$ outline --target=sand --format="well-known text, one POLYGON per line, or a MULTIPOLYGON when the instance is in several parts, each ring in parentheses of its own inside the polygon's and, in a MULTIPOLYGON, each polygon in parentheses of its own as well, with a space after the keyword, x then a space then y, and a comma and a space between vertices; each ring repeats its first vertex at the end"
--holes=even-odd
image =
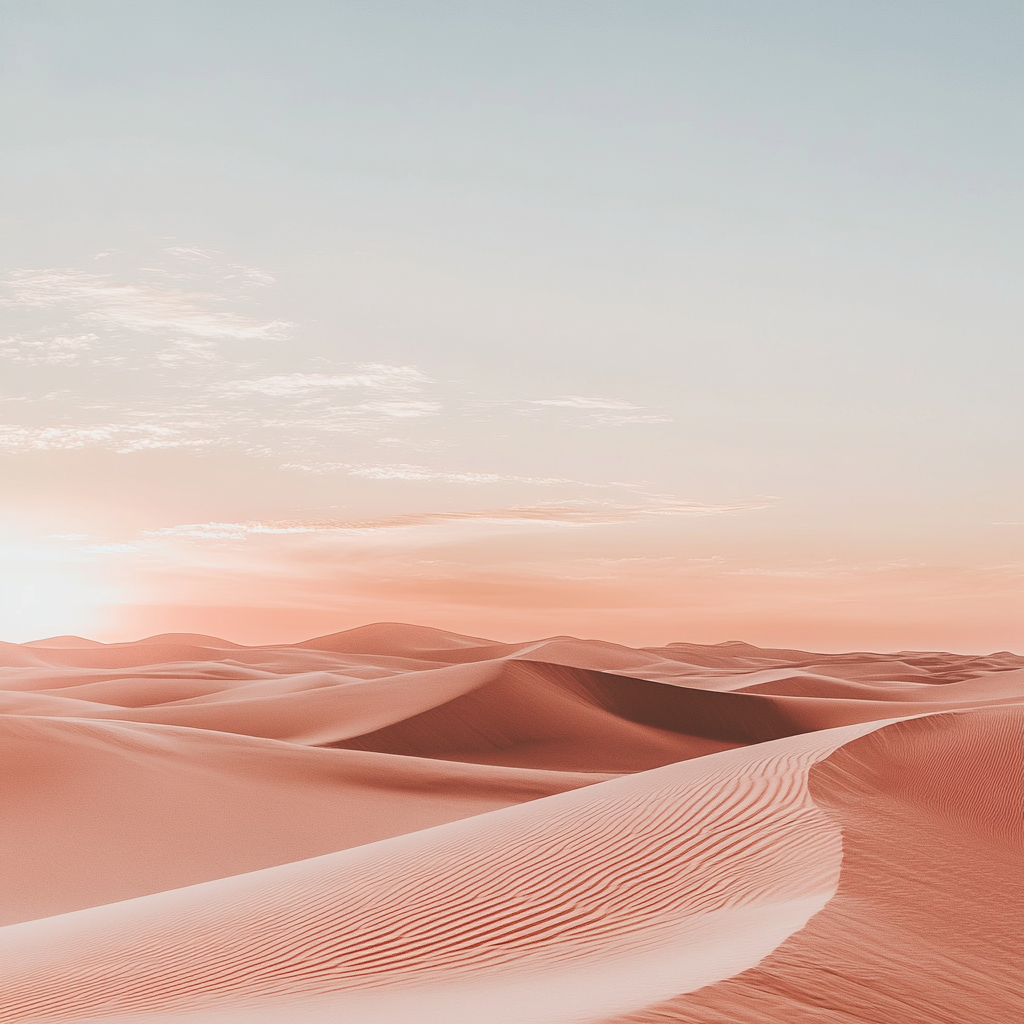
POLYGON ((107 646, 73 636, 0 647, 3 829, 0 840, 0 1021, 288 1022, 567 1024, 571 1022, 1008 1022, 1024 1015, 1019 952, 1024 930, 1021 809, 1024 659, 1004 652, 981 658, 929 653, 823 655, 731 644, 635 649, 569 637, 506 645, 420 627, 378 624, 290 646, 246 647, 191 633, 107 646))

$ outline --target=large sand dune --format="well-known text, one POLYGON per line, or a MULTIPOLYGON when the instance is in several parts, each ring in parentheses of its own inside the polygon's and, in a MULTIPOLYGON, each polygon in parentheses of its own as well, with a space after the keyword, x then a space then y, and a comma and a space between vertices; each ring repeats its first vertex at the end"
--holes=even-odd
POLYGON ((1019 952, 1024 931, 1021 804, 1024 659, 1005 653, 979 658, 929 653, 819 655, 738 644, 634 649, 566 638, 506 645, 420 627, 378 624, 289 646, 244 647, 211 637, 175 634, 109 646, 70 636, 0 648, 3 828, 0 834, 0 1021, 289 1022, 568 1024, 572 1022, 1011 1022, 1024 1015, 1019 952))

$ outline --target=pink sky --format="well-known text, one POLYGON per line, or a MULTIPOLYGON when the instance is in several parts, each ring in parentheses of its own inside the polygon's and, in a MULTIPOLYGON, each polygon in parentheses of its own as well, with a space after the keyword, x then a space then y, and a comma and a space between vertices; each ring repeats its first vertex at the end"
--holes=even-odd
MULTIPOLYGON (((20 456, 20 467, 42 467, 47 500, 33 508, 27 500, 39 497, 38 476, 26 483, 20 517, 7 521, 5 611, 10 640, 70 632, 110 641, 164 632, 206 632, 249 643, 292 641, 373 621, 412 621, 506 641, 565 633, 638 645, 684 640, 712 643, 730 639, 817 649, 950 649, 973 652, 1019 647, 1024 638, 1019 567, 926 558, 932 539, 906 546, 914 557, 894 557, 892 538, 844 537, 841 548, 827 529, 801 532, 783 499, 768 497, 703 506, 619 490, 607 495, 473 509, 472 485, 462 485, 449 508, 418 511, 345 517, 326 507, 315 517, 268 506, 268 493, 290 502, 331 485, 320 475, 250 466, 255 494, 240 489, 238 466, 216 487, 217 460, 173 453, 159 474, 147 475, 155 459, 147 453, 103 456, 84 468, 91 494, 68 468, 90 461, 79 451, 20 456), (227 505, 249 503, 271 514, 257 520, 226 516, 227 505), (164 502, 161 490, 179 487, 190 468, 196 493, 164 502)), ((373 497, 390 487, 396 506, 415 507, 417 481, 358 482, 373 497)), ((1006 527, 993 524, 988 542, 996 548, 1006 527)))

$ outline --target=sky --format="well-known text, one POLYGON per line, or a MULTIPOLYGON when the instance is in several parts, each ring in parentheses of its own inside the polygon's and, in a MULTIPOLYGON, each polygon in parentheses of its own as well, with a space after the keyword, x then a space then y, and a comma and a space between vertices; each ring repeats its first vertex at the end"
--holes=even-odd
POLYGON ((734 640, 821 650, 1024 650, 1024 432, 1021 278, 1024 7, 1015 2, 754 0, 324 2, 245 0, 0 0, 0 638, 15 642, 68 633, 114 642, 164 632, 207 632, 245 643, 290 642, 375 621, 408 621, 506 641, 567 634, 637 645, 734 640))

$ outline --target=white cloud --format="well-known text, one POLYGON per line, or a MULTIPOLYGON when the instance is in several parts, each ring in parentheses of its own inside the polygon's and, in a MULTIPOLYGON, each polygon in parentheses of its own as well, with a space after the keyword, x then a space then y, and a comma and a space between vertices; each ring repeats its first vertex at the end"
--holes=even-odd
POLYGON ((81 320, 138 332, 165 336, 234 341, 277 341, 289 338, 295 325, 288 322, 257 320, 233 312, 208 308, 218 301, 217 295, 141 283, 119 283, 110 275, 52 269, 40 271, 18 271, 6 282, 13 296, 3 304, 34 309, 67 307, 81 320))
POLYGON ((17 336, 0 339, 0 358, 5 358, 15 362, 33 365, 60 365, 75 364, 99 342, 99 338, 96 334, 86 333, 67 336, 63 335, 40 338, 28 338, 17 336))
POLYGON ((309 435, 371 430, 379 425, 382 419, 409 419, 436 416, 443 411, 443 405, 422 395, 423 387, 435 382, 416 367, 404 365, 361 364, 346 373, 300 372, 218 382, 208 388, 213 396, 236 402, 243 408, 246 401, 258 398, 273 402, 278 410, 273 418, 265 412, 261 417, 263 424, 285 432, 295 431, 309 435), (310 410, 297 417, 298 410, 310 410), (343 394, 348 396, 344 402, 338 399, 343 394))
MULTIPOLYGON (((249 306, 229 307, 230 296, 241 301, 247 288, 269 284, 273 279, 258 269, 226 261, 221 253, 188 245, 167 245, 147 269, 134 266, 128 278, 82 270, 23 270, 8 278, 0 303, 23 320, 0 345, 0 358, 9 360, 6 403, 8 423, 0 424, 0 451, 98 448, 127 453, 160 448, 224 448, 281 460, 321 473, 339 469, 363 479, 429 481, 457 484, 566 483, 586 487, 601 486, 572 481, 425 467, 400 462, 378 465, 366 445, 406 445, 405 457, 430 458, 425 454, 456 444, 457 426, 447 421, 437 432, 426 429, 426 421, 452 411, 464 413, 463 429, 474 430, 473 412, 486 409, 482 430, 504 429, 489 420, 497 413, 507 419, 511 412, 569 419, 579 429, 664 422, 670 417, 619 398, 572 394, 512 402, 476 402, 460 384, 434 380, 415 365, 380 362, 339 365, 322 358, 303 358, 299 346, 264 345, 289 336, 291 323, 245 315, 249 306), (225 341, 247 342, 241 355, 221 343, 225 341)), ((114 267, 116 254, 101 265, 114 267)))
POLYGON ((127 283, 114 275, 75 270, 19 271, 5 281, 0 301, 5 313, 20 316, 19 330, 0 340, 0 358, 19 365, 21 379, 9 374, 4 401, 22 401, 27 414, 0 425, 0 450, 20 451, 95 447, 125 452, 152 448, 221 446, 269 457, 339 458, 343 435, 370 440, 376 434, 393 434, 399 423, 438 416, 444 407, 429 390, 437 383, 415 366, 372 361, 335 367, 321 359, 315 369, 296 364, 292 349, 246 345, 244 371, 221 343, 226 340, 266 343, 287 337, 293 325, 279 320, 257 319, 225 307, 227 296, 240 294, 238 286, 265 285, 273 280, 258 269, 224 261, 222 254, 190 246, 171 246, 149 267, 131 273, 143 283, 127 283), (63 366, 81 368, 73 389, 55 392, 46 374, 63 366), (26 407, 41 404, 44 394, 58 401, 59 408, 31 418, 26 407), (138 332, 153 336, 157 343, 138 338, 138 332), (68 321, 81 329, 68 331, 68 321))
POLYGON ((229 381, 214 385, 212 390, 228 397, 238 397, 248 395, 263 395, 273 397, 303 396, 337 390, 362 389, 386 392, 419 392, 421 384, 434 383, 416 367, 384 364, 361 364, 354 372, 342 374, 302 373, 279 374, 264 377, 229 381))
POLYGON ((535 413, 545 409, 569 410, 583 415, 576 422, 582 427, 620 426, 632 424, 652 424, 672 422, 674 417, 654 411, 649 411, 626 400, 599 396, 564 395, 546 399, 523 400, 513 404, 518 406, 520 412, 535 413))
POLYGON ((666 414, 651 413, 639 413, 630 415, 600 414, 589 417, 582 425, 587 426, 619 426, 631 424, 652 424, 672 422, 674 418, 666 414))
POLYGON ((383 415, 395 418, 414 418, 439 415, 443 408, 440 403, 427 401, 379 401, 363 403, 355 408, 359 410, 383 415))
POLYGON ((192 261, 199 261, 205 263, 214 263, 222 253, 217 250, 208 250, 193 246, 168 246, 162 251, 176 258, 192 261))
POLYGON ((29 427, 0 423, 0 450, 16 453, 37 450, 61 450, 91 447, 105 447, 121 453, 128 453, 147 449, 193 447, 209 444, 209 439, 191 436, 179 426, 173 425, 108 423, 86 426, 66 426, 29 427))
MULTIPOLYGON (((91 382, 96 398, 86 404, 80 395, 66 389, 55 396, 63 401, 63 423, 45 426, 22 422, 0 424, 0 450, 17 451, 98 447, 127 452, 150 448, 227 446, 261 456, 294 457, 300 450, 307 458, 337 456, 338 434, 371 437, 378 432, 392 434, 395 421, 438 416, 444 407, 423 391, 436 382, 415 366, 378 363, 358 364, 335 371, 281 373, 230 380, 211 380, 230 368, 207 338, 183 338, 157 355, 154 363, 132 364, 130 381, 118 386, 119 379, 105 369, 91 382), (175 369, 185 363, 190 376, 169 379, 161 368, 175 369)), ((61 348, 41 341, 22 345, 19 337, 0 341, 0 355, 49 360, 53 354, 86 349, 98 336, 85 335, 61 348)), ((22 397, 27 404, 39 403, 40 395, 22 397)), ((89 366, 105 362, 88 356, 89 366)))
POLYGON ((567 484, 586 487, 595 486, 560 477, 531 477, 493 473, 436 471, 420 465, 400 463, 372 465, 332 462, 326 462, 313 465, 302 463, 285 463, 281 467, 319 474, 335 472, 342 470, 353 476, 378 480, 433 481, 472 484, 521 483, 540 485, 567 484))
POLYGON ((175 367, 183 365, 193 366, 198 363, 215 361, 218 357, 214 343, 208 339, 179 339, 174 345, 157 355, 157 361, 164 367, 175 367))
POLYGON ((216 250, 208 250, 193 246, 173 246, 164 248, 163 252, 178 260, 193 264, 198 263, 205 270, 215 269, 223 281, 240 281, 245 285, 264 287, 274 283, 274 277, 260 269, 237 263, 229 263, 223 264, 220 258, 223 254, 216 250))
POLYGON ((441 481, 453 483, 484 484, 512 482, 535 484, 565 484, 574 482, 564 478, 548 478, 528 477, 488 473, 466 472, 461 473, 434 471, 422 466, 410 464, 387 464, 366 466, 344 465, 350 475, 377 480, 441 481))
POLYGON ((353 466, 347 467, 350 475, 377 480, 393 480, 426 481, 446 478, 447 474, 440 474, 432 472, 424 467, 410 464, 392 464, 390 465, 364 466, 360 467, 353 466))
POLYGON ((593 410, 594 409, 631 410, 639 408, 628 401, 601 397, 589 397, 574 395, 567 395, 549 399, 526 400, 525 404, 536 406, 550 406, 554 407, 593 410))

